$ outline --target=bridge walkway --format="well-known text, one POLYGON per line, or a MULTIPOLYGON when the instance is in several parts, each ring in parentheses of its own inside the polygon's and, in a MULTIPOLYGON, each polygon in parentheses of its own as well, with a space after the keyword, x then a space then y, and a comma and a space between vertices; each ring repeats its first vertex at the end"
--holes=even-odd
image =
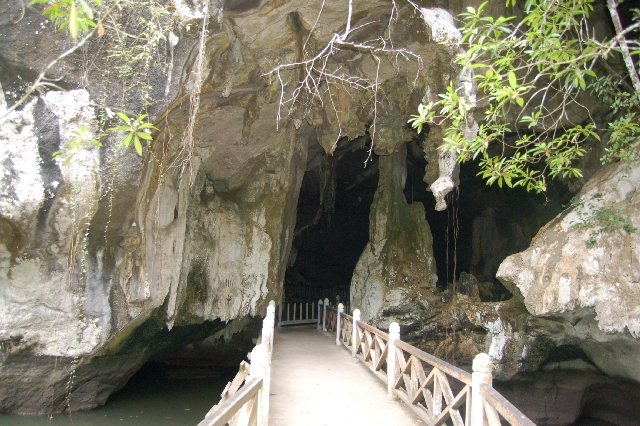
POLYGON ((335 345, 335 333, 329 333, 319 330, 314 326, 277 328, 274 339, 274 351, 272 355, 269 426, 298 426, 345 425, 356 426, 387 425, 400 426, 425 424, 402 402, 388 399, 386 385, 365 366, 354 358, 344 347, 335 345))

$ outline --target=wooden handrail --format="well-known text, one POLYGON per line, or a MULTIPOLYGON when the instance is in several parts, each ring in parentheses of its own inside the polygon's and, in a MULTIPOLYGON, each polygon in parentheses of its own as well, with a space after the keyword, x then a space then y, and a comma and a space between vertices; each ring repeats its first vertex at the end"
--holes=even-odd
POLYGON ((240 369, 233 381, 228 383, 223 392, 219 403, 213 406, 198 426, 226 426, 227 422, 235 426, 268 426, 271 356, 273 348, 273 341, 275 317, 275 302, 271 301, 267 309, 267 314, 263 321, 260 343, 255 346, 250 355, 251 365, 243 361, 240 365, 240 369))
POLYGON ((285 289, 286 295, 285 300, 290 301, 297 299, 309 301, 314 301, 324 296, 330 295, 334 299, 338 296, 342 302, 349 300, 350 291, 348 287, 340 287, 309 285, 298 285, 288 284, 285 289))
POLYGON ((356 324, 360 327, 374 334, 379 336, 387 341, 389 340, 389 335, 378 329, 372 326, 360 321, 357 321, 356 324))
MULTIPOLYGON (((474 360, 472 375, 413 346, 400 340, 400 326, 396 323, 391 323, 388 334, 360 320, 360 312, 357 308, 352 316, 344 313, 342 303, 336 309, 329 307, 326 299, 318 307, 322 307, 322 329, 334 331, 336 345, 344 345, 387 384, 389 395, 394 398, 399 398, 427 424, 437 426, 450 423, 456 426, 502 426, 502 419, 514 426, 536 426, 533 422, 495 390, 491 387, 493 363, 488 355, 479 353, 474 360), (456 380, 451 387, 449 379, 456 380)), ((228 423, 239 426, 267 426, 270 382, 270 362, 273 343, 273 327, 275 307, 272 301, 263 324, 262 341, 254 348, 250 376, 245 380, 248 368, 241 366, 239 374, 225 389, 221 402, 213 407, 198 426, 224 426, 228 423), (238 388, 243 380, 245 385, 238 388)), ((317 319, 320 328, 320 314, 317 319)))
POLYGON ((493 388, 483 383, 480 386, 480 393, 487 403, 488 403, 506 419, 511 425, 518 426, 537 426, 532 421, 523 414, 505 398, 493 388))
POLYGON ((357 357, 387 384, 390 397, 399 398, 427 424, 437 426, 450 423, 456 426, 501 426, 502 422, 500 417, 513 426, 535 426, 535 424, 495 390, 491 386, 491 370, 493 365, 488 355, 480 353, 474 361, 473 374, 469 374, 463 370, 409 344, 400 340, 399 325, 395 323, 390 324, 390 332, 386 333, 359 320, 360 312, 357 308, 352 316, 337 312, 332 308, 327 308, 326 331, 330 330, 336 332, 336 343, 351 349, 352 355, 357 357), (336 331, 336 321, 341 325, 336 331))
POLYGON ((253 405, 251 408, 251 413, 250 418, 255 419, 255 414, 257 411, 257 405, 255 401, 259 391, 262 388, 263 382, 262 378, 250 378, 245 381, 244 386, 234 394, 226 401, 214 407, 197 426, 225 426, 228 421, 244 407, 246 403, 254 399, 253 405))
POLYGON ((471 374, 468 373, 463 370, 435 357, 403 341, 399 340, 396 343, 396 347, 437 368, 441 371, 465 384, 471 384, 472 380, 471 374))
POLYGON ((318 315, 317 302, 301 302, 295 301, 297 302, 286 302, 279 304, 277 321, 279 327, 283 325, 304 324, 310 324, 317 323, 319 317, 318 315))

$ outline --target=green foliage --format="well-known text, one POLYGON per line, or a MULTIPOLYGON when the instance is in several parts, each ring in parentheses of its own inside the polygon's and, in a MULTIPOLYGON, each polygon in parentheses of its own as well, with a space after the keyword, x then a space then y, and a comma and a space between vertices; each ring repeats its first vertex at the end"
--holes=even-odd
POLYGON ((125 136, 119 143, 118 148, 124 146, 128 148, 133 140, 134 147, 137 153, 142 156, 142 140, 146 141, 149 146, 153 139, 151 135, 151 130, 159 130, 149 122, 145 122, 146 114, 139 115, 136 119, 131 119, 126 114, 118 112, 117 114, 124 124, 124 125, 108 128, 109 131, 125 131, 125 136))
MULTIPOLYGON (((117 115, 124 125, 112 127, 107 129, 108 132, 116 132, 121 131, 125 133, 124 138, 118 143, 118 148, 124 146, 128 148, 132 142, 138 155, 142 156, 143 150, 142 141, 146 141, 149 147, 153 140, 151 134, 151 130, 159 130, 149 122, 145 122, 146 114, 139 115, 136 119, 129 118, 125 113, 118 112, 117 115)), ((82 126, 77 130, 75 130, 71 133, 75 136, 69 141, 64 143, 60 150, 52 153, 52 159, 61 162, 63 166, 67 166, 70 162, 74 155, 93 146, 98 147, 103 146, 99 138, 108 135, 104 133, 94 134, 87 130, 86 126, 82 126)))
POLYGON ((621 81, 616 81, 609 75, 599 78, 592 83, 589 88, 606 103, 611 105, 612 112, 616 118, 609 125, 611 132, 609 142, 609 146, 604 149, 606 153, 601 159, 602 164, 619 160, 629 162, 637 159, 637 149, 640 144, 640 129, 638 109, 639 101, 637 93, 631 93, 621 90, 621 81))
POLYGON ((171 13, 163 0, 120 0, 121 10, 113 11, 113 27, 109 27, 107 35, 108 43, 105 53, 111 65, 103 71, 104 79, 110 79, 117 78, 122 80, 125 86, 124 90, 127 102, 139 102, 143 110, 154 102, 151 95, 152 88, 149 79, 152 67, 159 66, 165 68, 165 73, 170 73, 169 66, 166 55, 171 49, 168 39, 168 34, 173 30, 174 24, 171 13))
POLYGON ((484 3, 476 9, 470 6, 460 17, 465 23, 460 32, 467 51, 457 56, 456 61, 460 67, 473 69, 479 100, 484 106, 484 116, 477 135, 471 139, 465 139, 462 133, 475 105, 450 84, 439 100, 419 107, 419 115, 411 116, 409 123, 419 132, 426 123, 447 126, 443 143, 440 148, 457 154, 459 162, 478 158, 481 169, 479 173, 490 185, 522 186, 529 191, 546 191, 548 177, 574 178, 583 176, 577 162, 586 152, 583 145, 589 138, 600 140, 599 132, 587 107, 580 102, 579 93, 590 91, 609 103, 617 116, 610 124, 612 134, 604 161, 633 160, 639 143, 638 96, 614 87, 610 77, 597 77, 595 64, 616 50, 617 44, 590 39, 591 29, 588 19, 593 8, 593 0, 526 0, 524 17, 519 23, 512 17, 483 16, 484 3), (490 150, 494 142, 502 145, 490 150))
POLYGON ((53 153, 52 155, 52 159, 60 162, 65 166, 69 164, 74 155, 75 155, 81 151, 89 148, 92 146, 101 147, 102 145, 99 139, 104 134, 93 134, 87 130, 86 126, 82 126, 78 129, 71 132, 75 136, 69 141, 64 143, 60 150, 53 153))
MULTIPOLYGON (((608 208, 601 208, 597 209, 591 204, 586 204, 581 200, 572 199, 571 204, 575 209, 581 221, 572 225, 573 228, 580 228, 592 230, 589 237, 585 242, 586 248, 592 248, 596 246, 598 237, 604 232, 612 232, 618 230, 623 230, 630 234, 636 232, 637 228, 633 227, 627 219, 621 216, 620 211, 614 207, 608 208)), ((601 201, 602 197, 597 199, 601 201)))
MULTIPOLYGON (((107 12, 113 25, 110 29, 111 40, 107 40, 107 56, 114 64, 103 73, 105 79, 109 77, 111 67, 115 70, 118 78, 123 79, 123 91, 126 97, 125 102, 132 101, 140 104, 142 111, 152 103, 148 79, 150 68, 158 63, 158 49, 161 41, 167 41, 165 35, 172 29, 172 21, 168 9, 157 0, 114 0, 107 12), (116 22, 120 19, 128 24, 121 26, 116 22), (133 93, 137 99, 130 99, 133 93)), ((88 31, 90 27, 95 27, 99 24, 94 21, 94 11, 89 3, 102 8, 102 0, 32 0, 30 4, 46 4, 43 15, 48 16, 58 29, 68 29, 71 37, 75 39, 80 31, 88 31)), ((135 120, 122 113, 117 113, 123 125, 106 129, 110 131, 125 131, 125 136, 117 147, 129 147, 132 142, 137 153, 142 156, 142 141, 152 142, 151 130, 157 130, 151 123, 145 122, 147 114, 140 114, 135 120)), ((90 146, 102 146, 98 139, 105 134, 93 136, 84 126, 73 132, 75 137, 64 145, 61 150, 54 153, 53 158, 67 165, 75 154, 90 146)), ((101 108, 101 126, 105 124, 107 119, 105 108, 101 108)), ((105 34, 105 29, 100 22, 97 34, 101 37, 105 34)))
POLYGON ((89 3, 92 2, 95 6, 102 7, 102 0, 32 0, 30 4, 46 4, 48 5, 41 14, 49 17, 59 30, 68 29, 69 33, 73 39, 77 38, 79 31, 88 31, 90 27, 95 27, 96 23, 93 21, 94 17, 94 11, 89 3))

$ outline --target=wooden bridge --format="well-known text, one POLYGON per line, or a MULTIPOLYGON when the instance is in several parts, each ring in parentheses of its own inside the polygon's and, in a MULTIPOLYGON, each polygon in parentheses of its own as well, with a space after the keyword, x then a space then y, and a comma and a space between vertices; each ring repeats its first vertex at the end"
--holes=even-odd
POLYGON ((388 334, 360 321, 360 311, 356 309, 351 316, 344 313, 342 304, 333 309, 326 299, 317 304, 280 307, 279 312, 279 325, 309 323, 300 327, 275 328, 275 303, 271 302, 264 320, 260 342, 250 354, 250 364, 243 362, 235 379, 227 385, 219 404, 213 407, 198 426, 234 426, 363 425, 377 424, 399 426, 419 424, 465 426, 536 426, 492 387, 492 361, 487 354, 478 354, 473 363, 473 374, 468 373, 402 341, 398 323, 392 323, 388 334), (282 315, 298 311, 298 316, 282 315))

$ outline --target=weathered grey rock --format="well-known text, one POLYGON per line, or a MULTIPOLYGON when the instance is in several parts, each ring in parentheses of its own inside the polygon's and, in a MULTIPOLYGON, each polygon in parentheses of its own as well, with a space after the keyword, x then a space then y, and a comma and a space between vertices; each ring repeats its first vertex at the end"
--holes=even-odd
MULTIPOLYGON (((420 54, 429 67, 420 67, 416 60, 401 64, 386 57, 379 63, 370 55, 353 55, 348 63, 353 75, 379 76, 379 104, 371 108, 371 94, 344 86, 317 99, 304 99, 304 108, 282 108, 279 121, 280 79, 263 75, 279 63, 296 61, 305 47, 307 55, 344 27, 348 2, 327 1, 318 22, 319 4, 294 2, 230 2, 212 8, 204 52, 205 65, 199 111, 193 133, 194 149, 183 151, 190 113, 190 90, 198 85, 193 69, 203 10, 190 2, 174 1, 178 26, 172 28, 144 77, 149 98, 137 98, 139 74, 120 78, 113 70, 127 61, 96 54, 116 40, 111 32, 87 42, 86 49, 69 55, 49 70, 48 77, 64 88, 84 87, 87 91, 49 92, 26 104, 0 127, 0 157, 3 163, 0 205, 0 344, 0 411, 30 414, 90 408, 104 403, 148 357, 175 341, 185 344, 218 333, 229 335, 242 329, 247 317, 260 314, 270 298, 279 299, 294 229, 298 193, 307 160, 307 146, 317 141, 330 154, 341 137, 356 138, 364 135, 377 115, 373 150, 386 157, 388 177, 405 169, 391 166, 391 155, 414 135, 404 124, 430 86, 435 94, 451 66, 451 54, 431 39, 424 21, 409 4, 399 8, 390 28, 390 7, 386 0, 359 5, 351 26, 360 27, 353 40, 371 40, 390 30, 401 45, 420 54), (104 148, 83 150, 66 168, 51 160, 51 154, 62 146, 81 125, 97 133, 99 120, 106 127, 120 124, 93 106, 104 105, 134 113, 148 101, 147 111, 159 131, 142 159, 131 150, 117 150, 118 136, 103 139, 104 148), (87 55, 94 59, 91 67, 83 67, 87 55)), ((20 3, 11 2, 0 16, 0 67, 9 105, 20 96, 25 85, 73 43, 63 32, 54 32, 37 6, 28 8, 22 20, 20 3)), ((417 269, 390 280, 397 288, 404 279, 415 280, 414 287, 434 284, 428 229, 421 205, 380 207, 379 230, 396 229, 385 211, 405 217, 406 233, 417 228, 422 239, 410 247, 422 250, 414 260, 417 269)), ((300 76, 290 70, 282 73, 287 98, 300 76)), ((403 203, 400 176, 396 176, 392 191, 382 195, 403 203)), ((331 59, 330 66, 345 60, 345 54, 331 59)), ((392 249, 403 249, 401 242, 389 244, 392 249)), ((400 303, 410 295, 393 298, 400 303)))
POLYGON ((68 166, 60 168, 51 159, 52 149, 39 140, 70 140, 72 131, 83 125, 95 133, 97 126, 87 91, 78 90, 66 93, 51 92, 27 105, 23 111, 13 113, 0 130, 0 161, 3 166, 3 177, 0 189, 0 221, 2 228, 2 253, 0 257, 0 287, 2 294, 0 301, 0 340, 18 338, 29 342, 35 356, 75 356, 92 352, 109 332, 103 315, 84 316, 84 304, 92 289, 76 277, 83 265, 68 258, 71 252, 82 253, 88 244, 81 231, 96 209, 100 183, 97 172, 99 162, 97 148, 84 150, 72 158, 68 166))
POLYGON ((640 227, 640 193, 638 189, 640 181, 640 167, 636 164, 619 163, 605 167, 586 184, 578 196, 583 204, 568 209, 542 229, 534 239, 529 249, 509 257, 500 265, 497 276, 511 291, 520 294, 529 312, 535 316, 561 318, 570 325, 571 334, 598 367, 609 374, 640 380, 640 370, 636 361, 640 355, 640 281, 638 265, 640 261, 640 233, 625 231, 620 225, 611 231, 602 230, 595 240, 595 245, 589 249, 586 244, 594 230, 600 230, 601 223, 590 229, 579 226, 599 211, 608 209, 627 219, 632 227, 640 227))
POLYGON ((351 284, 351 306, 361 309, 363 321, 370 321, 378 317, 384 308, 394 308, 405 304, 413 300, 420 300, 424 291, 434 287, 437 280, 430 228, 424 217, 424 208, 420 202, 408 205, 404 197, 403 190, 406 179, 406 149, 404 145, 399 152, 391 156, 384 156, 379 159, 380 176, 379 183, 370 212, 369 240, 356 266, 351 284))
POLYGON ((479 287, 478 289, 479 283, 475 276, 471 275, 461 271, 458 281, 456 283, 456 293, 469 296, 473 301, 474 297, 477 300, 480 296, 479 287))

